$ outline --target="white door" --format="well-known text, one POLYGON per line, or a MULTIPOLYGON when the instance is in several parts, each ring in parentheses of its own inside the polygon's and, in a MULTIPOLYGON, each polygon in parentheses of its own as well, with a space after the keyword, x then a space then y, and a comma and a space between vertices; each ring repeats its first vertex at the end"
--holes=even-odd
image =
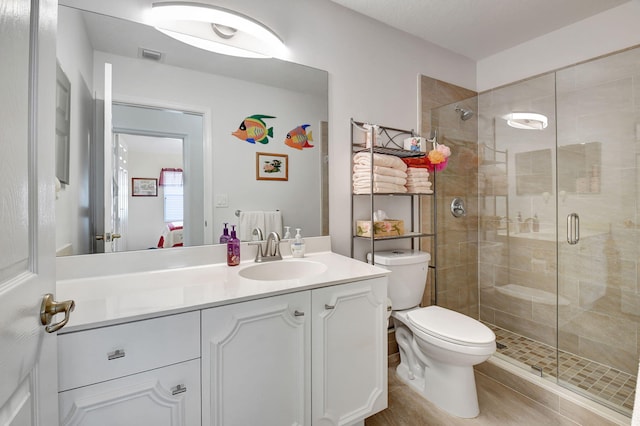
POLYGON ((121 237, 119 215, 119 200, 118 195, 120 187, 119 183, 117 170, 118 162, 117 148, 118 144, 114 142, 112 118, 112 64, 105 62, 104 77, 104 190, 103 195, 104 201, 104 233, 96 237, 103 239, 104 245, 104 253, 120 251, 118 239, 121 237))
POLYGON ((0 104, 0 144, 2 151, 0 159, 0 223, 3 232, 0 241, 0 379, 0 425, 49 425, 57 423, 57 351, 54 334, 46 333, 40 322, 39 313, 43 295, 55 291, 55 229, 54 225, 55 185, 54 171, 55 107, 55 34, 57 11, 57 2, 53 0, 42 0, 33 3, 22 0, 0 0, 0 104))

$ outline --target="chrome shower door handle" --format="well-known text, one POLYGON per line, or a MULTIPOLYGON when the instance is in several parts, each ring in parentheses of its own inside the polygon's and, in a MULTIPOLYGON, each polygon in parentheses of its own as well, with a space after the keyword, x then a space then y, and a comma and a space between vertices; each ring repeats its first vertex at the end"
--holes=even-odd
POLYGON ((580 226, 579 221, 579 217, 577 213, 570 213, 567 217, 567 240, 568 244, 573 245, 577 244, 579 242, 580 234, 579 230, 580 226))

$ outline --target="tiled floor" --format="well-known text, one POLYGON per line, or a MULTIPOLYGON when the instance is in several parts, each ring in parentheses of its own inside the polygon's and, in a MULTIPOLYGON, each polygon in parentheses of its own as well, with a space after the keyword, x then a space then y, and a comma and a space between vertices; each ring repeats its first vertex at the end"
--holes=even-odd
POLYGON ((389 368, 389 401, 388 408, 365 420, 365 426, 510 426, 567 425, 576 426, 577 424, 565 417, 476 371, 476 380, 480 410, 480 415, 473 419, 464 419, 452 416, 420 396, 417 392, 400 382, 396 375, 395 370, 397 363, 392 363, 389 368))
MULTIPOLYGON (((636 377, 609 367, 560 350, 559 354, 560 364, 560 382, 575 388, 578 392, 595 398, 607 406, 630 416, 633 408, 636 383, 636 377)), ((498 346, 498 353, 518 362, 530 367, 541 368, 544 375, 557 377, 556 349, 552 347, 532 340, 495 326, 487 324, 495 333, 498 346)))

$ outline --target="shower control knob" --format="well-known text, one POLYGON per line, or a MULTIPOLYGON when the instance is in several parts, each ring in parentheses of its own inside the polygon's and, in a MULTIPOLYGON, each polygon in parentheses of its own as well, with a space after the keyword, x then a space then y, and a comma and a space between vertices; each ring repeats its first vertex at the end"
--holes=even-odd
POLYGON ((453 216, 457 218, 461 217, 466 216, 466 210, 464 205, 464 201, 460 198, 454 198, 451 203, 450 210, 453 216))

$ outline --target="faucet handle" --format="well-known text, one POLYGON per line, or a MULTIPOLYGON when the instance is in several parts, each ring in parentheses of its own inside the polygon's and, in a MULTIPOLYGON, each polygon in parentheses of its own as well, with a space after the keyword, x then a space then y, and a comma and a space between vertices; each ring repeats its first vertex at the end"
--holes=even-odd
POLYGON ((257 239, 258 241, 262 241, 264 238, 262 229, 259 227, 255 227, 252 231, 252 239, 254 235, 255 236, 259 237, 257 239))
POLYGON ((262 261, 264 256, 262 242, 258 241, 259 242, 249 242, 248 245, 253 246, 257 246, 257 251, 256 256, 254 261, 256 262, 260 262, 262 261))

